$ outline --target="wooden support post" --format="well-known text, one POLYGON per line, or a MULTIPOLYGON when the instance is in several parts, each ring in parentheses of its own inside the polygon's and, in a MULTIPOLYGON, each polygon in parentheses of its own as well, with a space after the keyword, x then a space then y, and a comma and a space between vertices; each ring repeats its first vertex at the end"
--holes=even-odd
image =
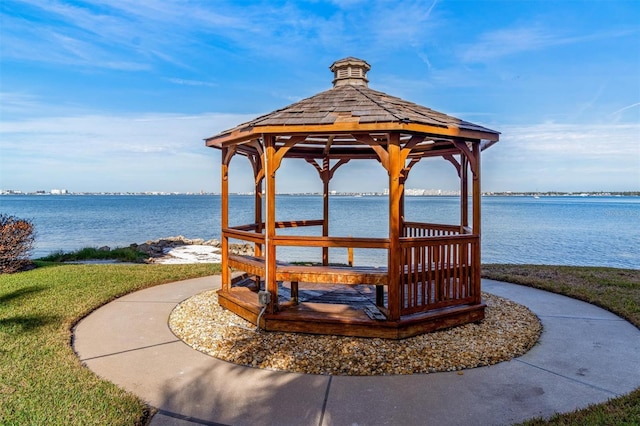
POLYGON ((400 241, 401 233, 401 206, 404 187, 402 180, 402 170, 404 166, 401 155, 399 134, 393 133, 388 135, 388 154, 389 160, 388 164, 389 180, 389 238, 390 244, 388 256, 388 305, 389 313, 388 320, 393 321, 400 319, 401 301, 401 271, 402 265, 400 241))
POLYGON ((271 294, 271 300, 267 308, 268 313, 273 313, 277 310, 278 304, 278 285, 276 279, 276 247, 274 243, 276 218, 275 215, 275 208, 276 186, 275 178, 277 167, 275 153, 276 155, 275 138, 271 135, 263 135, 264 151, 264 160, 263 162, 265 170, 266 190, 265 244, 265 258, 266 268, 265 287, 271 294))
MULTIPOLYGON (((256 179, 255 185, 254 214, 254 218, 256 225, 256 233, 262 233, 263 214, 262 209, 262 185, 263 179, 256 179)), ((254 246, 254 252, 255 256, 262 256, 262 245, 257 242, 254 246)))
MULTIPOLYGON (((255 233, 263 233, 263 227, 262 196, 262 188, 263 176, 259 177, 254 175, 255 182, 254 197, 254 222, 256 225, 255 233)), ((254 255, 260 257, 263 253, 263 246, 259 243, 254 243, 254 255)), ((256 291, 262 290, 261 280, 263 279, 259 276, 255 276, 254 279, 256 291)))
POLYGON ((461 194, 460 197, 461 203, 460 222, 462 227, 468 227, 469 223, 468 216, 468 195, 468 160, 464 154, 465 153, 461 153, 460 158, 460 190, 461 194))
POLYGON ((482 199, 481 186, 481 143, 478 141, 473 144, 473 160, 475 163, 473 178, 473 232, 478 238, 476 247, 473 256, 473 275, 472 279, 475 303, 481 303, 481 203, 482 199))
POLYGON ((405 220, 405 200, 404 187, 404 183, 406 179, 403 177, 401 180, 403 190, 400 199, 399 213, 400 225, 400 236, 405 237, 405 225, 404 227, 405 220))
MULTIPOLYGON (((259 234, 263 232, 262 203, 262 184, 264 177, 263 158, 265 157, 262 155, 264 151, 258 140, 252 142, 252 144, 256 150, 256 154, 247 156, 253 168, 254 180, 254 216, 255 232, 259 234)), ((254 256, 262 256, 262 244, 255 242, 254 245, 254 256)), ((256 291, 261 291, 261 276, 255 276, 254 279, 256 291)))
MULTIPOLYGON (((228 218, 229 208, 228 200, 229 194, 229 187, 228 180, 229 176, 228 169, 230 158, 228 158, 229 148, 222 148, 221 157, 221 224, 222 230, 227 229, 229 224, 228 218)), ((228 259, 229 255, 228 251, 229 243, 228 238, 223 232, 221 240, 221 259, 222 265, 221 278, 222 282, 221 286, 223 291, 229 291, 231 286, 230 271, 228 265, 228 259)))
MULTIPOLYGON (((321 178, 323 182, 323 220, 322 233, 323 237, 327 237, 329 234, 329 185, 331 177, 330 163, 329 159, 326 155, 323 159, 321 178)), ((329 251, 328 247, 322 247, 322 264, 326 267, 329 263, 329 251)))

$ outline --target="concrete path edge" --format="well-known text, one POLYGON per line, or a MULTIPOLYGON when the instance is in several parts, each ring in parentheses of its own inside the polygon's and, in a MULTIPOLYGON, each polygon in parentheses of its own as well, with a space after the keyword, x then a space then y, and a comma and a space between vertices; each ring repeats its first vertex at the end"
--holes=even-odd
POLYGON ((521 357, 492 366, 465 370, 463 374, 451 373, 365 377, 343 376, 323 376, 263 370, 227 363, 194 350, 175 336, 168 327, 168 317, 177 304, 202 291, 219 288, 219 275, 156 286, 124 296, 101 307, 79 322, 74 329, 74 348, 83 364, 100 376, 135 394, 159 411, 151 420, 152 425, 365 425, 401 424, 406 425, 471 425, 510 424, 538 416, 548 417, 558 412, 569 412, 628 393, 640 386, 640 330, 608 311, 567 297, 527 287, 483 279, 483 290, 528 306, 540 319, 544 328, 540 341, 531 351, 521 357))

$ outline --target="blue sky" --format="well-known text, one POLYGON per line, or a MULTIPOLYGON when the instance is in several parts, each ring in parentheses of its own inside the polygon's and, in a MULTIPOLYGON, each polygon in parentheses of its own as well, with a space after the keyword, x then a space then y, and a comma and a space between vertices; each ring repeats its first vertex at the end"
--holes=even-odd
MULTIPOLYGON (((367 60, 371 67, 369 87, 502 132, 501 141, 483 154, 483 190, 488 191, 640 191, 640 1, 402 1, 338 0, 278 1, 100 0, 72 1, 52 0, 0 1, 0 188, 30 191, 63 188, 73 191, 220 191, 219 151, 204 147, 203 138, 331 87, 332 75, 328 68, 335 60, 351 55, 367 60)), ((331 188, 340 191, 383 191, 387 177, 376 162, 352 162, 337 171, 331 188)), ((408 188, 457 189, 453 168, 445 161, 430 160, 413 167, 408 188)), ((320 191, 321 187, 315 168, 293 159, 278 172, 278 192, 320 191)), ((232 191, 251 190, 248 163, 241 158, 232 161, 232 191)))

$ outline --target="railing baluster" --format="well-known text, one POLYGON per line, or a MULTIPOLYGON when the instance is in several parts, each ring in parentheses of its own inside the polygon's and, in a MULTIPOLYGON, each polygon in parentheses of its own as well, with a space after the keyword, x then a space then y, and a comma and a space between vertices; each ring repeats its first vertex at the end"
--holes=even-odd
POLYGON ((421 289, 422 293, 421 302, 422 306, 428 306, 428 301, 426 293, 428 283, 426 282, 427 277, 426 270, 425 271, 426 265, 426 256, 427 246, 420 246, 420 277, 421 289))

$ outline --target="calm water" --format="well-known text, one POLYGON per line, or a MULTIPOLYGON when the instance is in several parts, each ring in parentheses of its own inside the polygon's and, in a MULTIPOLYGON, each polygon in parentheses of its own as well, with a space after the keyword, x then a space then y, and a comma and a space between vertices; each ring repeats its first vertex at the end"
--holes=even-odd
MULTIPOLYGON (((585 265, 640 268, 640 197, 544 197, 537 199, 530 197, 483 197, 483 227, 482 258, 485 263, 517 263, 585 265)), ((39 257, 57 250, 70 251, 89 246, 122 246, 170 236, 182 235, 188 238, 220 238, 220 196, 69 196, 0 196, 0 212, 32 220, 36 228, 36 246, 32 256, 39 257)), ((338 197, 331 198, 330 230, 333 236, 385 237, 387 233, 387 197, 338 197)), ((454 197, 406 197, 407 220, 455 224, 459 221, 458 199, 454 197)), ((322 199, 318 196, 280 196, 277 200, 277 220, 322 219, 322 199)), ((231 226, 253 222, 253 196, 232 196, 230 200, 231 226)), ((282 248, 277 255, 284 260, 317 258, 320 252, 316 249, 296 250, 282 248)), ((377 250, 360 250, 355 253, 357 264, 384 264, 384 253, 377 250)), ((320 235, 320 227, 286 230, 290 234, 320 235)), ((331 261, 344 261, 347 250, 337 250, 331 253, 331 261)))

